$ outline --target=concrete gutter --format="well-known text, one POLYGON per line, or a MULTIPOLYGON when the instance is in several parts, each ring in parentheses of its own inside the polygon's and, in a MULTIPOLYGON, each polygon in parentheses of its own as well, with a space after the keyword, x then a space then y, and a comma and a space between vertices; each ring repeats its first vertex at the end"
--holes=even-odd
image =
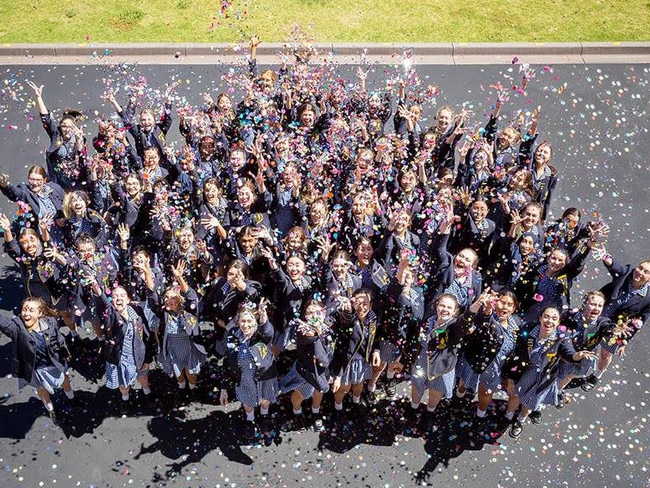
MULTIPOLYGON (((362 58, 367 62, 386 64, 401 63, 401 54, 408 49, 415 64, 443 64, 450 65, 473 64, 499 64, 510 63, 515 56, 528 63, 578 64, 607 63, 633 64, 650 63, 650 42, 592 43, 577 43, 451 43, 429 44, 364 44, 344 43, 332 44, 318 43, 313 46, 319 51, 316 59, 327 58, 339 64, 358 64, 362 58)), ((85 43, 81 44, 9 44, 0 46, 0 64, 103 64, 109 62, 136 62, 150 64, 208 64, 241 62, 247 53, 234 50, 232 44, 184 44, 162 43, 118 44, 85 43)), ((285 45, 280 43, 260 44, 258 51, 258 61, 263 64, 276 64, 279 60, 278 54, 285 45)))

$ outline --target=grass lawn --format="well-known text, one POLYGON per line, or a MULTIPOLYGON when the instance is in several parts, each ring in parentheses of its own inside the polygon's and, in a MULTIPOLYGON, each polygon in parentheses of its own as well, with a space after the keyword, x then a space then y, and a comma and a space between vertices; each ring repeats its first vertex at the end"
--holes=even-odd
POLYGON ((246 0, 239 1, 193 0, 55 0, 8 0, 0 2, 0 43, 170 42, 236 42, 256 34, 265 42, 285 42, 296 23, 315 42, 564 42, 597 41, 650 41, 650 2, 646 0, 504 0, 497 1, 469 0, 438 1, 426 0, 246 0))

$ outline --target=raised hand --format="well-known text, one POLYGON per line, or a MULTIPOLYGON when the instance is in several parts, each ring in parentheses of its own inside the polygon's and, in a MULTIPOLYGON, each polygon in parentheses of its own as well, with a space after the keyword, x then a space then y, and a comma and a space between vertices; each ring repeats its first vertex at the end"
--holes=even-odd
POLYGON ((37 85, 33 82, 31 80, 27 80, 26 84, 27 83, 33 91, 35 96, 38 98, 42 98, 43 90, 44 89, 44 85, 37 85))

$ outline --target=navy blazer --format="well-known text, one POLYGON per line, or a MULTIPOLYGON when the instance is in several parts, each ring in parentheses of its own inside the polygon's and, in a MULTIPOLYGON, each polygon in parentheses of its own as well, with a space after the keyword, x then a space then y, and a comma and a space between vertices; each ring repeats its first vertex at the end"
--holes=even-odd
MULTIPOLYGON (((600 290, 605 296, 608 302, 615 300, 626 290, 632 278, 634 267, 629 264, 625 265, 613 259, 612 265, 607 268, 613 279, 600 290)), ((610 317, 615 318, 614 314, 624 315, 626 317, 636 317, 641 318, 644 324, 650 319, 650 291, 644 296, 636 294, 626 303, 609 315, 610 317)))
MULTIPOLYGON (((40 201, 36 193, 31 190, 27 184, 23 183, 16 185, 10 183, 5 187, 0 187, 0 190, 11 202, 22 201, 28 204, 31 208, 35 216, 38 217, 40 210, 40 201)), ((61 186, 53 182, 48 182, 44 185, 48 188, 50 199, 58 213, 53 217, 58 218, 63 216, 62 211, 63 201, 65 193, 61 186)))
MULTIPOLYGON (((21 317, 15 316, 11 318, 0 316, 0 331, 7 335, 12 341, 12 375, 31 383, 35 371, 36 349, 35 341, 27 329, 21 317)), ((70 357, 70 353, 67 348, 64 339, 57 325, 57 320, 52 317, 44 317, 40 319, 42 329, 41 331, 45 336, 47 348, 47 355, 52 365, 62 372, 67 369, 66 359, 70 357)))

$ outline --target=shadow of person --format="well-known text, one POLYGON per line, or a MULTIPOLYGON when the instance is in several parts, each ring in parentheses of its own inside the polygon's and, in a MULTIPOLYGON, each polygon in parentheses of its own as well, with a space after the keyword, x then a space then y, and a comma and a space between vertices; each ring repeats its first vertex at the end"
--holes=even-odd
POLYGON ((425 440, 424 449, 428 455, 428 459, 424 466, 413 476, 418 484, 427 482, 433 473, 439 466, 448 467, 450 460, 459 456, 467 450, 480 450, 486 445, 499 445, 498 439, 506 432, 509 424, 503 416, 506 402, 500 400, 495 401, 484 418, 480 419, 475 416, 476 404, 453 404, 449 406, 441 407, 441 411, 436 411, 435 422, 432 428, 427 430, 423 436, 425 440))
POLYGON ((5 310, 13 313, 19 311, 20 305, 26 294, 20 272, 20 267, 15 263, 5 261, 3 265, 0 265, 0 310, 5 310))
POLYGON ((2 418, 2 422, 0 422, 0 438, 18 439, 24 439, 36 421, 38 417, 46 415, 42 402, 38 399, 34 397, 29 398, 25 403, 9 403, 11 396, 0 398, 0 418, 2 418))
POLYGON ((335 419, 331 415, 326 419, 325 427, 320 434, 318 448, 340 453, 344 453, 360 444, 366 444, 378 446, 391 446, 403 429, 403 420, 402 407, 399 402, 383 400, 368 408, 357 407, 344 411, 342 415, 335 419))
POLYGON ((96 392, 82 390, 75 390, 75 398, 72 403, 64 400, 60 409, 61 422, 60 427, 66 438, 79 438, 87 434, 92 434, 103 422, 107 418, 120 416, 118 405, 119 396, 116 396, 114 391, 109 390, 105 387, 99 387, 96 392))
POLYGON ((102 345, 99 341, 88 338, 78 338, 72 341, 69 335, 66 338, 66 342, 71 353, 72 357, 70 365, 73 369, 87 381, 96 384, 102 379, 105 373, 105 361, 101 349, 102 345))
MULTIPOLYGON (((134 459, 138 459, 143 455, 159 452, 165 457, 174 461, 168 465, 163 478, 170 478, 176 476, 187 466, 193 463, 199 462, 209 453, 216 449, 220 450, 228 460, 245 465, 253 465, 253 460, 241 450, 241 445, 247 445, 244 440, 242 422, 238 422, 239 412, 227 413, 216 409, 206 416, 198 419, 185 419, 169 415, 152 418, 147 425, 148 432, 158 440, 147 446, 142 444, 134 459)), ((161 474, 157 473, 155 477, 160 480, 161 474)))

